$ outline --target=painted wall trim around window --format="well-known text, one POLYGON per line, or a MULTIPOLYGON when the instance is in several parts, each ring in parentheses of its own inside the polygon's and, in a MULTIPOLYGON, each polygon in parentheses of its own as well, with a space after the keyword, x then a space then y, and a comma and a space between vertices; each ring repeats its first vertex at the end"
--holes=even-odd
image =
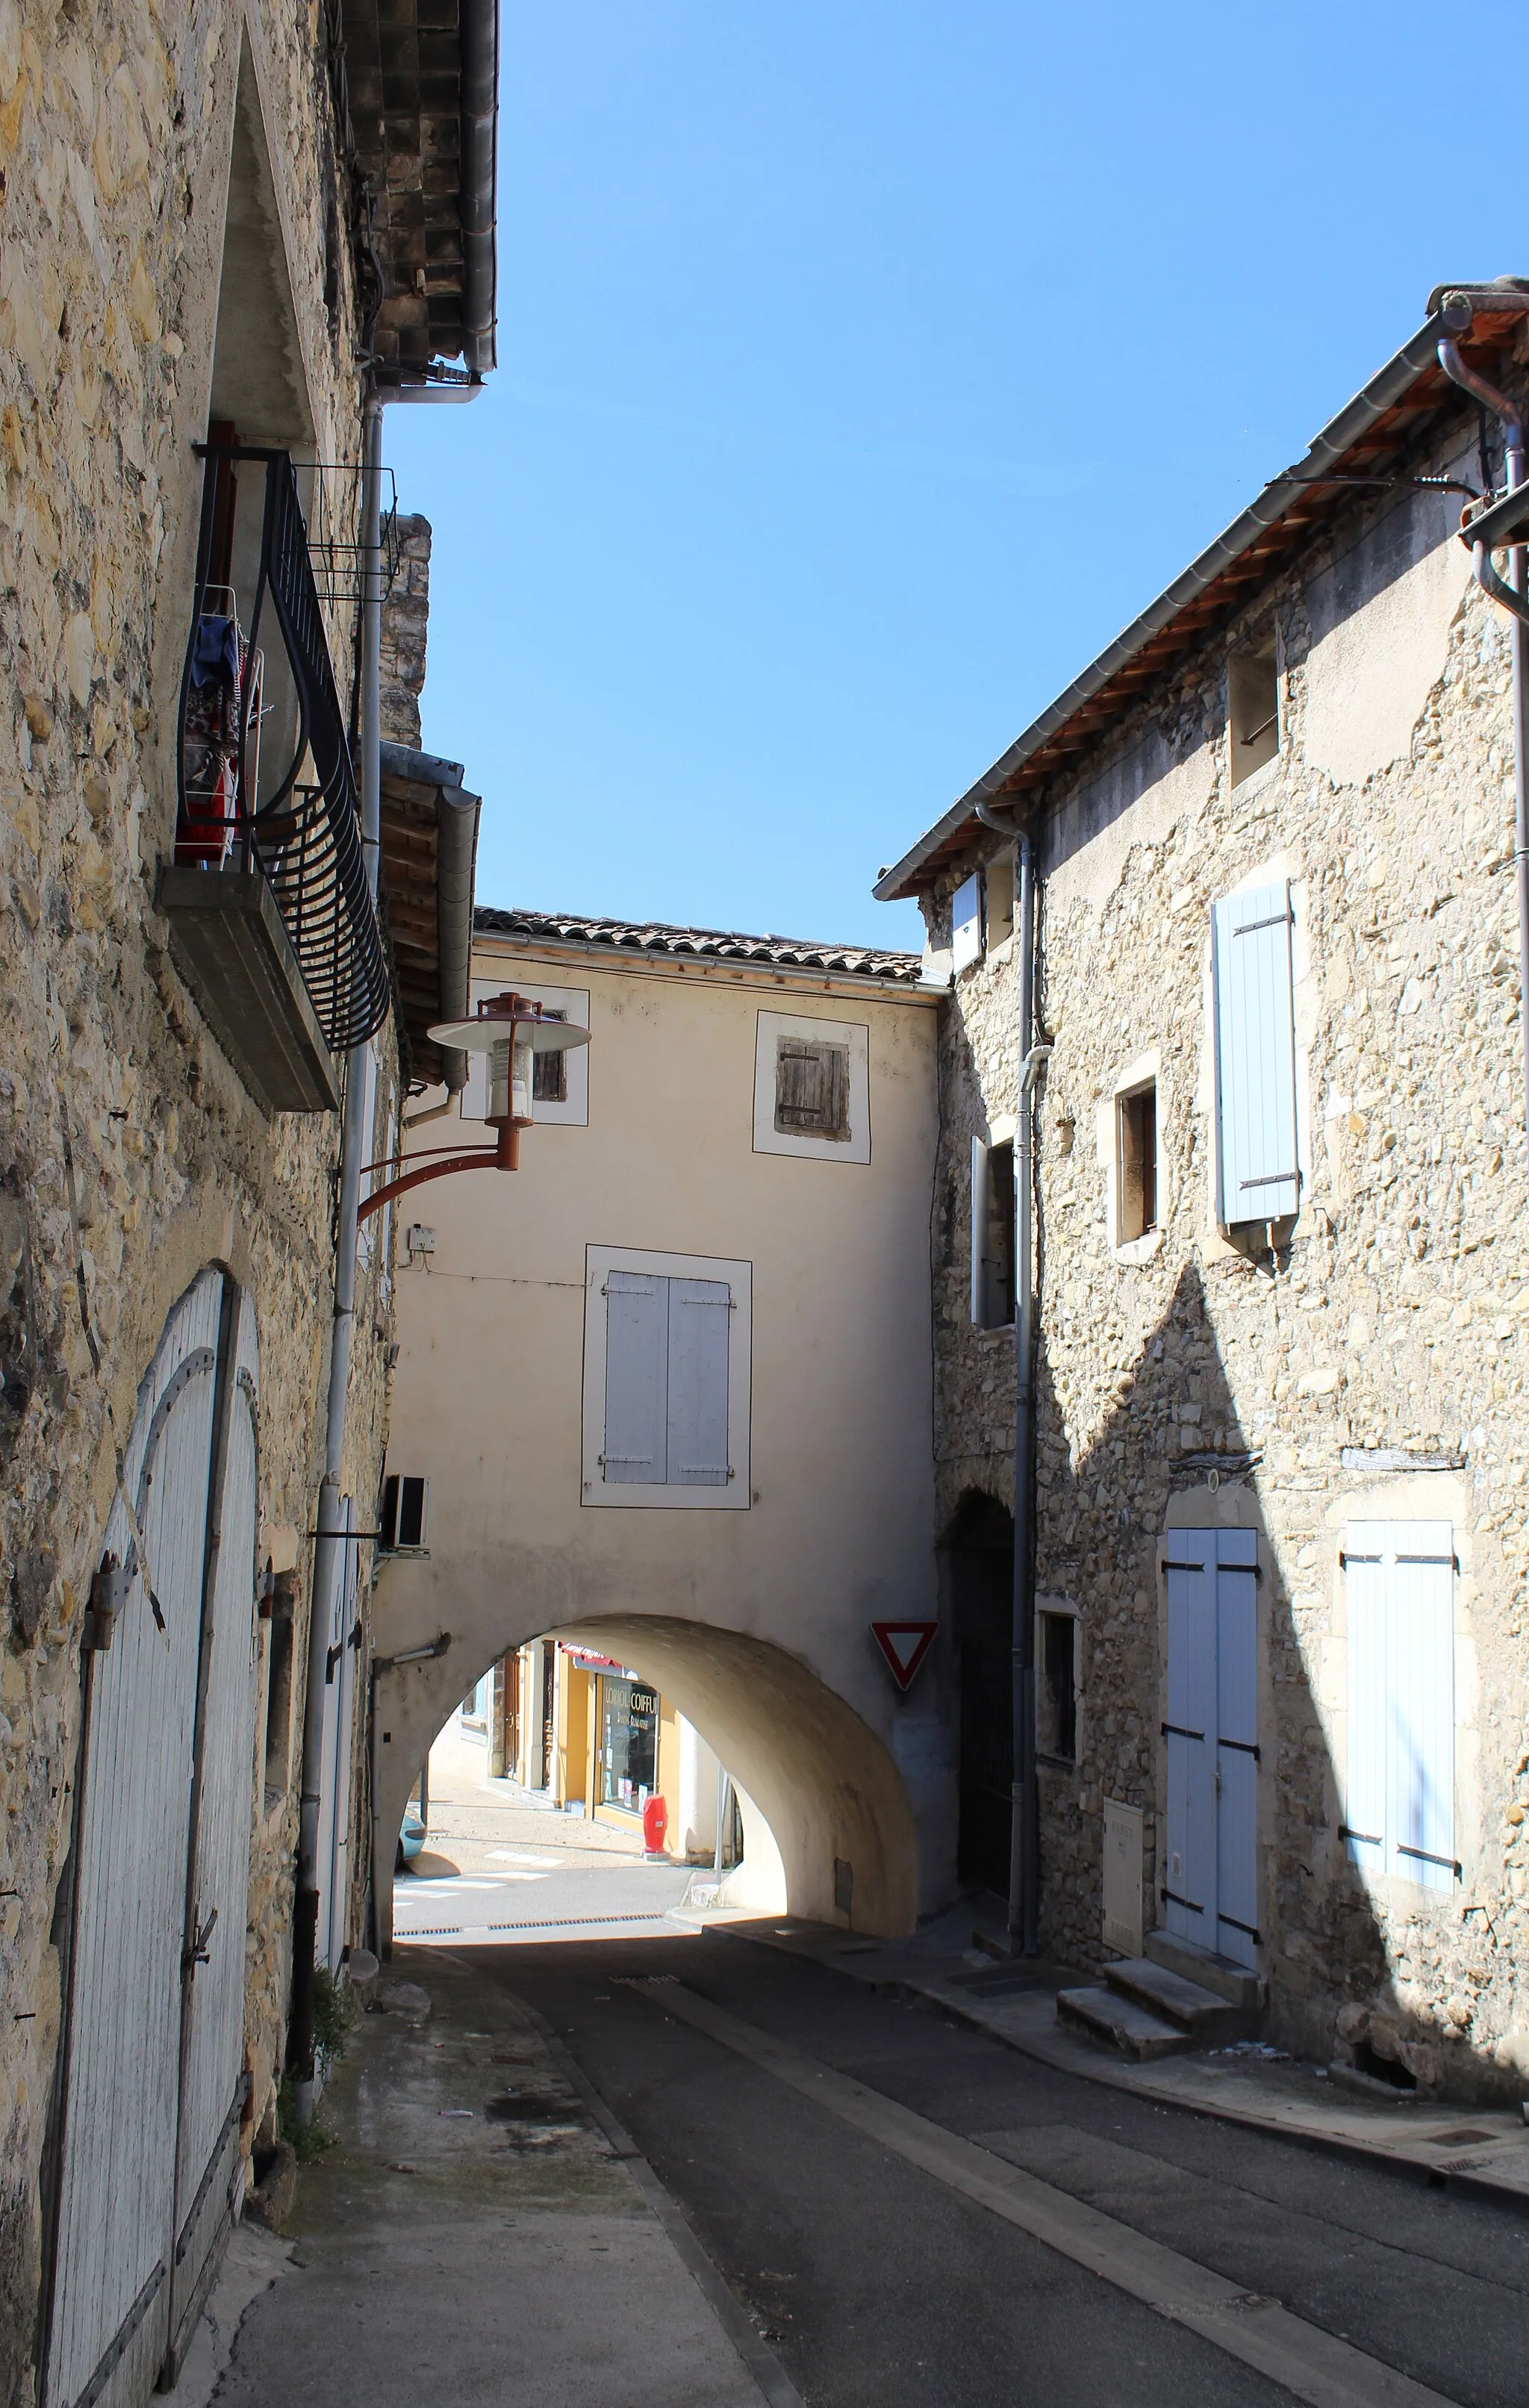
POLYGON ((761 1010, 757 1015, 753 1128, 753 1152, 844 1165, 866 1166, 871 1160, 871 1126, 869 1095, 870 1025, 761 1010), (848 1055, 847 1135, 831 1137, 777 1127, 777 1065, 782 1040, 842 1048, 848 1055))

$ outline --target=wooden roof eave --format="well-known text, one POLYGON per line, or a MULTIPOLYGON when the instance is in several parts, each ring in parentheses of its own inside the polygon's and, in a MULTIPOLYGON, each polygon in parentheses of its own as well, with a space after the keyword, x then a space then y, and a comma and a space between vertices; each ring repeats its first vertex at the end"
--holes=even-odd
MULTIPOLYGON (((1318 437, 1297 467, 1272 480, 1245 513, 1142 615, 874 886, 878 899, 903 899, 927 891, 971 846, 979 829, 974 802, 1000 804, 1041 786, 1073 755, 1087 748, 1176 659, 1216 622, 1242 606, 1248 589, 1271 577, 1350 498, 1354 476, 1382 473, 1435 413, 1459 397, 1437 360, 1437 344, 1449 329, 1435 306, 1421 329, 1318 437)), ((1484 306, 1477 290, 1471 337, 1460 343, 1466 359, 1490 373, 1495 352, 1519 335, 1529 310, 1529 292, 1498 308, 1484 306)))

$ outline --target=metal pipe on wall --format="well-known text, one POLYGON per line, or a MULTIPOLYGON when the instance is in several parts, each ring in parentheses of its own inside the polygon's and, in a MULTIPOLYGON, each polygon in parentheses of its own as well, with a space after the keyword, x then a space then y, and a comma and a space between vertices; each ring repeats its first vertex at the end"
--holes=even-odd
POLYGON ((983 824, 1016 842, 1019 875, 1015 911, 1015 943, 1018 957, 1017 1060, 1018 1077, 1014 1158, 1015 1197, 1014 1242, 1016 1415, 1013 1499, 1014 1551, 1011 1646, 1013 1750, 1008 1933, 1012 1954, 1034 1955, 1039 1945, 1039 1835, 1034 1686, 1034 1444, 1033 1088, 1040 1057, 1051 1049, 1034 1049, 1035 890, 1034 848, 1032 835, 997 818, 980 800, 974 807, 983 824))
MULTIPOLYGON (((1529 552, 1521 545, 1510 549, 1507 589, 1515 601, 1506 601, 1510 613, 1511 711, 1514 741, 1515 813, 1514 849, 1519 931, 1522 1051, 1524 1120, 1529 1126, 1529 630, 1523 614, 1529 608, 1529 552)), ((1499 417, 1504 445, 1506 488, 1511 493, 1524 483, 1526 464, 1523 425, 1520 408, 1464 362, 1453 339, 1438 344, 1438 361, 1450 380, 1499 417)), ((1506 599, 1493 591, 1499 583, 1484 546, 1477 546, 1475 563, 1477 581, 1493 599, 1506 599)), ((1457 331, 1468 332, 1471 311, 1463 302, 1464 322, 1457 331)), ((1458 313, 1448 300, 1443 313, 1447 323, 1458 313)))
MULTIPOLYGON (((371 1044, 365 1041, 347 1055, 324 1473, 319 1494, 310 1599, 287 2063, 296 2079, 298 2114, 305 2116, 312 2112, 314 2081, 313 2014, 316 1939, 320 1900, 318 1852, 322 1800, 325 1710, 328 1675, 328 1625, 346 1541, 341 1485, 354 1311, 360 1185, 367 1147, 367 1123, 374 1062, 371 1044)), ((362 838, 369 897, 376 901, 380 858, 381 624, 382 580, 381 544, 382 402, 373 394, 365 416, 361 709, 361 781, 362 838)))

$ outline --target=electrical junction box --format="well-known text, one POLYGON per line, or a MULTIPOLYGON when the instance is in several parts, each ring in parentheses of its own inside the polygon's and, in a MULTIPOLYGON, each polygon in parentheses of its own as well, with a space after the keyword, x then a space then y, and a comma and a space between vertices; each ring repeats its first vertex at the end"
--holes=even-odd
POLYGON ((408 1227, 406 1235, 406 1247, 410 1255, 432 1256, 436 1249, 436 1233, 434 1227, 426 1225, 414 1224, 408 1227))

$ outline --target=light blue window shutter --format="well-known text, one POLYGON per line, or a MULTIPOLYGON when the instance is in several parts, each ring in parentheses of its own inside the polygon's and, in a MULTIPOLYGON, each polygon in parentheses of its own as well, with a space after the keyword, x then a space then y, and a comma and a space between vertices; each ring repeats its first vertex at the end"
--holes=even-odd
POLYGON ((958 971, 979 959, 982 950, 981 892, 979 877, 972 875, 956 889, 952 905, 952 946, 953 967, 958 971))
POLYGON ((1387 1870, 1387 1779, 1388 1685, 1387 1655, 1388 1526, 1377 1523, 1349 1524, 1345 1538, 1345 1586, 1348 1630, 1347 1661, 1347 1752, 1344 1815, 1349 1857, 1370 1877, 1387 1870))
POLYGON ((1165 1534, 1168 1623, 1167 1711, 1164 1734, 1167 1753, 1167 1837, 1163 1878, 1165 1925, 1170 1931, 1213 1952, 1217 1947, 1215 1774, 1217 1727, 1217 1531, 1174 1527, 1165 1534))
POLYGON ((1253 1965, 1258 1937, 1257 1859, 1258 1786, 1257 1722, 1257 1537, 1251 1529, 1223 1528, 1217 1533, 1217 1883, 1218 1948, 1239 1962, 1253 1965))
POLYGON ((667 1434, 668 1482, 671 1485, 727 1485, 729 1476, 728 1450, 728 1366, 731 1309, 730 1288, 723 1282, 673 1278, 669 1284, 669 1365, 667 1434))
POLYGON ((1453 1542, 1450 1524, 1416 1522, 1390 1524, 1390 1597, 1388 1602, 1388 1801, 1389 1870, 1422 1885, 1450 1892, 1455 1880, 1452 1818, 1453 1753, 1453 1542))
POLYGON ((1226 1227, 1292 1215, 1299 1206, 1290 898, 1287 882, 1275 886, 1232 896, 1213 906, 1213 949, 1216 1016, 1220 1219, 1226 1227))
POLYGON ((611 1269, 606 1280, 605 1446, 602 1460, 603 1478, 608 1484, 663 1484, 666 1478, 666 1433, 671 1282, 664 1277, 611 1269))

